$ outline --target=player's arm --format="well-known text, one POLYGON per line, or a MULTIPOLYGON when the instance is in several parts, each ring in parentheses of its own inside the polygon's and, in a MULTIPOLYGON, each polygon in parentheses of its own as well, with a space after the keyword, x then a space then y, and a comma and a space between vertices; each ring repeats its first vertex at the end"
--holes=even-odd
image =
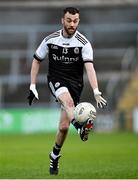
POLYGON ((95 97, 97 103, 97 107, 100 107, 101 108, 106 105, 107 102, 106 101, 101 95, 102 93, 99 91, 98 86, 97 78, 95 70, 93 64, 93 50, 90 42, 87 40, 88 41, 85 45, 82 50, 82 56, 85 66, 89 81, 94 93, 94 97, 95 97))
POLYGON ((36 84, 38 72, 39 72, 40 62, 41 61, 39 61, 34 58, 32 63, 31 72, 31 84, 36 84))
POLYGON ((98 105, 96 106, 101 108, 107 104, 107 101, 100 95, 102 94, 99 90, 98 85, 96 73, 92 62, 88 62, 84 64, 86 65, 85 66, 89 82, 93 90, 95 99, 96 99, 97 104, 98 105))
POLYGON ((85 64, 86 71, 87 73, 88 79, 92 88, 93 88, 93 90, 99 87, 98 86, 98 85, 96 73, 92 62, 88 62, 86 63, 85 64))
POLYGON ((45 58, 48 51, 48 49, 45 39, 41 42, 41 43, 39 47, 37 49, 34 55, 34 58, 32 63, 31 72, 31 76, 30 91, 28 98, 29 102, 29 104, 30 106, 35 98, 38 99, 39 99, 37 90, 36 89, 37 76, 39 72, 40 64, 45 58))
POLYGON ((39 61, 34 58, 32 63, 31 72, 31 79, 30 90, 28 98, 29 104, 30 106, 35 98, 38 99, 39 99, 38 94, 36 87, 37 76, 39 72, 40 65, 40 61, 39 61))

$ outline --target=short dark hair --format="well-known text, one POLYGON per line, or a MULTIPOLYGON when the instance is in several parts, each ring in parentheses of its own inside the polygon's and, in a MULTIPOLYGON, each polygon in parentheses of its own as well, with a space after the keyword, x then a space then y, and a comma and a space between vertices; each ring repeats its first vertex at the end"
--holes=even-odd
POLYGON ((63 16, 68 12, 73 15, 75 15, 77 12, 79 14, 80 13, 78 8, 72 7, 66 7, 63 11, 63 16))

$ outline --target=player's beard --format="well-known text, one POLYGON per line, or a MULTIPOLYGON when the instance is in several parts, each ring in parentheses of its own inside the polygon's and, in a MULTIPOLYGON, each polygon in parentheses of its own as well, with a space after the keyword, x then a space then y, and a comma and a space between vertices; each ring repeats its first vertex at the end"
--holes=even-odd
POLYGON ((68 28, 65 26, 64 25, 64 30, 65 30, 68 36, 69 37, 73 36, 75 33, 77 29, 78 28, 73 29, 75 28, 68 28))

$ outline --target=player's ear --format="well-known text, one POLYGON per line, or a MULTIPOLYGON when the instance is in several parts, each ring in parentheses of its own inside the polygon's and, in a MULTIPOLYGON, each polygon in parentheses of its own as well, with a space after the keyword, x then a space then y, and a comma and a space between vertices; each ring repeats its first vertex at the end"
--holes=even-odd
POLYGON ((62 17, 61 20, 62 26, 64 23, 64 19, 62 17))

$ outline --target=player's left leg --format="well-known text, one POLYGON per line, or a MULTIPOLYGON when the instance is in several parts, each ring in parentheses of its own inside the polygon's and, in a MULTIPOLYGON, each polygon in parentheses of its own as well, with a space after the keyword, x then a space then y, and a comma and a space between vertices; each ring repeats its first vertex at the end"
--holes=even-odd
MULTIPOLYGON (((93 128, 93 120, 89 119, 82 125, 79 124, 74 117, 74 113, 73 113, 75 105, 74 104, 74 102, 76 102, 79 100, 79 96, 76 96, 78 95, 74 93, 74 95, 73 93, 71 98, 71 94, 68 92, 64 92, 66 93, 61 94, 58 98, 61 103, 63 106, 67 114, 69 120, 77 130, 80 135, 80 137, 82 141, 86 141, 88 140, 88 136, 90 132, 93 128), (74 98, 72 99, 72 97, 74 98)), ((76 105, 77 103, 75 103, 76 105)))
POLYGON ((61 150, 63 144, 66 138, 68 131, 69 126, 70 124, 69 120, 67 116, 67 113, 63 110, 61 110, 61 115, 59 125, 58 131, 56 137, 55 144, 52 151, 49 156, 50 158, 50 168, 49 170, 51 175, 56 175, 58 174, 59 166, 59 159, 61 155, 59 154, 61 150))

